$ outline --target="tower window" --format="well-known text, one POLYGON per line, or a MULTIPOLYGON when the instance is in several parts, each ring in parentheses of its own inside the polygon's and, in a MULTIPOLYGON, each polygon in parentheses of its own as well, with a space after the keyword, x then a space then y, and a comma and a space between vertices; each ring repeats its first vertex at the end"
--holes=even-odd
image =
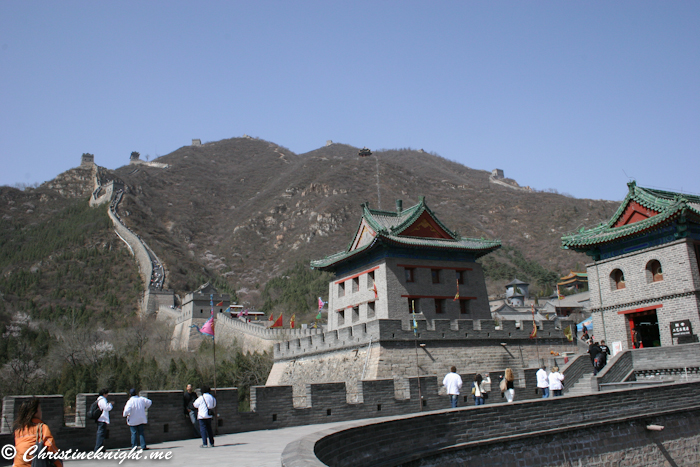
POLYGON ((444 312, 444 304, 445 300, 443 299, 435 299, 435 313, 438 314, 443 314, 444 312))
POLYGON ((414 268, 405 268, 405 279, 407 283, 410 282, 414 282, 414 272, 415 272, 414 268))
POLYGON ((611 272, 610 276, 611 282, 611 286, 612 290, 618 290, 626 288, 624 273, 620 269, 616 269, 611 272))
POLYGON ((439 284, 440 282, 440 270, 438 269, 431 269, 432 283, 435 284, 439 284))
POLYGON ((661 263, 657 260, 650 260, 646 267, 646 275, 648 283, 654 282, 658 282, 663 281, 663 273, 661 263))

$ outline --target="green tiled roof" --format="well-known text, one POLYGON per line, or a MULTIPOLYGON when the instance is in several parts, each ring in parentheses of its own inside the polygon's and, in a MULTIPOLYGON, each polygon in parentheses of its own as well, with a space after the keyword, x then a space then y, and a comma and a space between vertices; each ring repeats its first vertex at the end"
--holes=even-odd
POLYGON ((582 229, 577 232, 562 236, 562 246, 565 248, 584 251, 598 245, 616 240, 641 234, 649 230, 661 227, 677 218, 690 215, 696 217, 700 216, 700 196, 690 195, 640 187, 636 186, 636 182, 632 181, 628 183, 629 190, 628 194, 621 204, 617 211, 608 222, 588 230, 582 229), (647 208, 659 213, 641 221, 616 227, 612 227, 622 215, 630 202, 634 201, 647 208))
POLYGON ((434 249, 472 252, 478 258, 500 247, 502 243, 498 240, 477 239, 461 237, 446 227, 434 214, 426 204, 424 197, 421 197, 419 203, 399 212, 375 210, 370 209, 368 205, 363 204, 363 214, 362 219, 377 233, 372 241, 363 246, 351 251, 356 239, 355 236, 345 250, 311 262, 311 266, 318 269, 330 267, 339 263, 368 251, 380 243, 390 245, 423 249, 434 249), (426 212, 430 215, 437 225, 451 237, 447 239, 401 236, 401 234, 426 212))

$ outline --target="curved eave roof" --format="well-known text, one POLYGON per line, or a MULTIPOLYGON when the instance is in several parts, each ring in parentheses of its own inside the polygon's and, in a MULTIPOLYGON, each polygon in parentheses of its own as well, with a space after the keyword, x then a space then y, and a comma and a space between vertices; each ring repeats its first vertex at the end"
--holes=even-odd
POLYGON ((311 261, 311 268, 320 269, 328 268, 357 256, 369 250, 379 243, 420 249, 469 252, 473 253, 477 258, 489 253, 501 247, 501 242, 497 240, 492 240, 465 238, 460 238, 460 240, 446 240, 430 239, 415 237, 402 237, 391 235, 379 234, 373 241, 357 249, 350 251, 342 251, 319 260, 311 261))
POLYGON ((700 197, 642 188, 631 182, 629 193, 618 209, 614 216, 606 223, 592 229, 579 231, 562 237, 562 246, 569 249, 580 250, 588 249, 589 247, 641 234, 669 223, 681 215, 689 214, 696 218, 700 216, 700 197), (634 201, 647 208, 660 213, 641 221, 613 228, 614 223, 620 218, 630 201, 634 201))

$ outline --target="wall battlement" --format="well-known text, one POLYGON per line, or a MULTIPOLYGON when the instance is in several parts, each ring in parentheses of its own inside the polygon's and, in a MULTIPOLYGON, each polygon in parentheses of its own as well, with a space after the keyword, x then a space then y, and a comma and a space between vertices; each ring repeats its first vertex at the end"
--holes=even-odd
MULTIPOLYGON (((257 386, 251 388, 251 412, 238 412, 238 390, 234 388, 217 389, 218 434, 220 434, 369 418, 410 414, 420 411, 418 384, 423 397, 422 409, 428 411, 449 408, 449 400, 438 393, 440 379, 432 375, 402 379, 362 380, 357 389, 338 382, 306 385, 306 404, 302 407, 295 407, 292 386, 257 386), (350 390, 360 390, 361 402, 347 403, 350 390)), ((61 449, 74 449, 89 450, 94 447, 96 424, 86 420, 87 407, 96 399, 97 394, 79 394, 76 398, 76 415, 69 420, 64 419, 64 399, 62 395, 41 395, 44 422, 49 425, 61 449)), ((142 395, 152 400, 154 405, 148 410, 147 441, 154 443, 195 437, 191 425, 183 412, 183 392, 179 390, 165 391, 142 391, 142 395)), ((665 347, 650 349, 628 351, 616 356, 605 371, 610 374, 623 374, 614 368, 621 363, 626 369, 629 362, 639 360, 640 368, 663 369, 671 361, 685 354, 688 366, 700 356, 700 344, 684 344, 677 349, 665 347)), ((111 449, 130 446, 130 432, 120 415, 129 396, 124 393, 113 393, 108 397, 115 402, 106 448, 111 449)), ((598 404, 591 402, 592 398, 600 398, 600 394, 557 399, 545 402, 546 406, 557 405, 555 418, 564 419, 562 410, 583 416, 598 404)), ((3 411, 0 443, 11 444, 13 440, 10 426, 21 403, 31 396, 6 396, 3 400, 3 411)), ((517 383, 516 401, 537 397, 531 389, 535 384, 535 368, 526 368, 517 383)), ((504 417, 510 417, 521 404, 493 404, 501 401, 497 396, 488 400, 486 408, 499 413, 504 417)), ((689 404, 694 399, 687 389, 678 389, 679 403, 689 404)), ((647 388, 633 390, 633 394, 647 394, 643 391, 667 391, 670 386, 653 385, 647 388)), ((464 384, 459 406, 469 405, 469 385, 464 384)), ((668 405, 665 397, 643 398, 660 407, 668 405)), ((531 431, 528 424, 533 418, 528 416, 522 418, 523 423, 519 429, 523 432, 531 431)), ((700 388, 700 383, 690 383, 676 386, 682 388, 700 388)), ((494 381, 501 372, 487 367, 494 381)), ((462 374, 463 380, 468 382, 474 378, 472 374, 462 374)), ((628 391, 611 391, 612 394, 624 394, 628 391)), ((496 425, 489 418, 483 422, 496 425)))
MULTIPOLYGON (((298 338, 293 337, 285 342, 274 344, 274 360, 280 360, 366 345, 370 342, 412 342, 417 338, 420 342, 431 341, 473 341, 488 340, 500 343, 516 340, 529 339, 532 328, 524 325, 518 328, 514 321, 504 321, 497 330, 493 320, 447 320, 417 321, 418 327, 415 337, 411 328, 402 324, 402 320, 375 320, 370 322, 298 338)), ((552 321, 543 321, 538 328, 538 337, 541 341, 546 339, 559 340, 566 339, 561 328, 552 321)), ((562 320, 561 327, 565 328, 572 323, 562 320)))

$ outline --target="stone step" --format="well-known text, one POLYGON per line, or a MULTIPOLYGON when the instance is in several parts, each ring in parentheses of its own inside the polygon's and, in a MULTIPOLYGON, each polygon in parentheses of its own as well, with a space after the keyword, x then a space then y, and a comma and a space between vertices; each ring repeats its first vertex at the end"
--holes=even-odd
POLYGON ((568 389, 565 394, 570 396, 590 394, 594 392, 591 387, 591 380, 593 376, 592 372, 582 375, 581 377, 574 385, 574 386, 568 389))

